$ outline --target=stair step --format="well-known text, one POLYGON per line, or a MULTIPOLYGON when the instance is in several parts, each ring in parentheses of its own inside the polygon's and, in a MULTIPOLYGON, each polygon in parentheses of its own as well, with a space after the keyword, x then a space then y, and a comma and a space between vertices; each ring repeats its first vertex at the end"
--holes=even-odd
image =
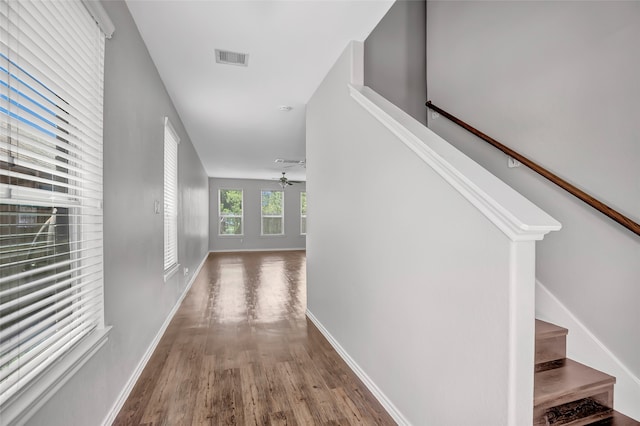
POLYGON ((534 376, 534 419, 539 422, 548 409, 582 399, 590 397, 607 407, 613 407, 613 386, 616 380, 614 377, 569 359, 566 359, 563 367, 537 372, 534 376))
POLYGON ((544 416, 549 426, 577 426, 588 425, 599 420, 610 418, 613 414, 613 409, 604 405, 592 398, 585 398, 580 400, 553 407, 547 410, 544 416))
POLYGON ((592 424, 592 426, 639 426, 640 422, 635 420, 616 411, 615 410, 611 418, 599 421, 592 424))
POLYGON ((534 387, 534 426, 640 426, 640 422, 613 410, 613 386, 616 381, 614 377, 566 358, 566 343, 567 329, 541 320, 535 320, 535 364, 534 387))
POLYGON ((536 320, 535 325, 535 363, 536 367, 535 371, 542 371, 562 366, 558 365, 566 356, 566 337, 569 330, 541 320, 536 320))
POLYGON ((542 320, 536 319, 535 322, 535 331, 536 339, 542 339, 552 337, 557 337, 566 336, 568 333, 568 329, 564 328, 542 320))

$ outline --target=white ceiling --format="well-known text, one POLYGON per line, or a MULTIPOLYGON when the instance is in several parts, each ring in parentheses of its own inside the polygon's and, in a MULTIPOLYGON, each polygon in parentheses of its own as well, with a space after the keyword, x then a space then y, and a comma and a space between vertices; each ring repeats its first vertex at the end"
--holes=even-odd
POLYGON ((127 4, 145 43, 209 176, 217 177, 269 179, 277 177, 285 169, 290 179, 305 180, 305 169, 299 166, 284 169, 273 161, 277 158, 301 160, 305 158, 305 105, 324 77, 350 40, 364 40, 391 6, 394 0, 322 0, 202 1, 186 0, 152 1, 128 0, 127 4), (248 67, 216 64, 214 52, 216 48, 249 54, 248 67), (282 112, 277 108, 283 104, 294 108, 288 112, 282 112))

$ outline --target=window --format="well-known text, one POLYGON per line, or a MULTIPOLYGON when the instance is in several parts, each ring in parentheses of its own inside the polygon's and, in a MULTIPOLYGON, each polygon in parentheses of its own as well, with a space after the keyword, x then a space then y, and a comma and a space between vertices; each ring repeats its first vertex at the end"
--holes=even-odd
POLYGON ((300 221, 301 225, 301 231, 300 231, 302 235, 306 235, 307 231, 307 201, 306 192, 301 192, 300 195, 300 211, 301 217, 300 221))
POLYGON ((283 219, 284 192, 280 190, 263 190, 261 193, 261 230, 262 235, 284 235, 284 217, 283 219))
POLYGON ((164 136, 164 265, 165 281, 178 270, 178 161, 178 145, 180 140, 176 132, 170 123, 167 117, 165 117, 164 136))
POLYGON ((105 341, 103 306, 102 145, 104 36, 81 2, 53 2, 1 1, 0 6, 0 220, 0 410, 3 423, 21 422, 27 414, 21 407, 28 407, 37 400, 45 400, 53 386, 70 374, 105 341))
POLYGON ((243 235, 243 191, 234 189, 219 189, 219 235, 243 235))

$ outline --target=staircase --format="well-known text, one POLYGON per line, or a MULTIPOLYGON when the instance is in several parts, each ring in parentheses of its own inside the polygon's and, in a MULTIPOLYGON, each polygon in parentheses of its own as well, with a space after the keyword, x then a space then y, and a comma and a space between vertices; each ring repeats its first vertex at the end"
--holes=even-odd
POLYGON ((540 320, 536 320, 534 395, 534 426, 578 426, 582 425, 613 426, 639 426, 640 422, 636 421, 613 410, 613 388, 616 378, 566 358, 566 336, 569 330, 540 320))

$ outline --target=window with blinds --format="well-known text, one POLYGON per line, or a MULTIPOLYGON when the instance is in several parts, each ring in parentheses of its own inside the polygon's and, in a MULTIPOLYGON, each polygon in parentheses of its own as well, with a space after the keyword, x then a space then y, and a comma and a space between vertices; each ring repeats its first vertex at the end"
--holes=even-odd
POLYGON ((180 140, 176 132, 169 121, 165 116, 164 141, 164 262, 165 280, 175 273, 178 267, 178 158, 178 145, 180 140))
POLYGON ((104 36, 81 2, 4 1, 0 2, 0 409, 5 420, 10 421, 9 405, 46 374, 50 374, 59 361, 104 327, 103 313, 102 146, 104 36))

